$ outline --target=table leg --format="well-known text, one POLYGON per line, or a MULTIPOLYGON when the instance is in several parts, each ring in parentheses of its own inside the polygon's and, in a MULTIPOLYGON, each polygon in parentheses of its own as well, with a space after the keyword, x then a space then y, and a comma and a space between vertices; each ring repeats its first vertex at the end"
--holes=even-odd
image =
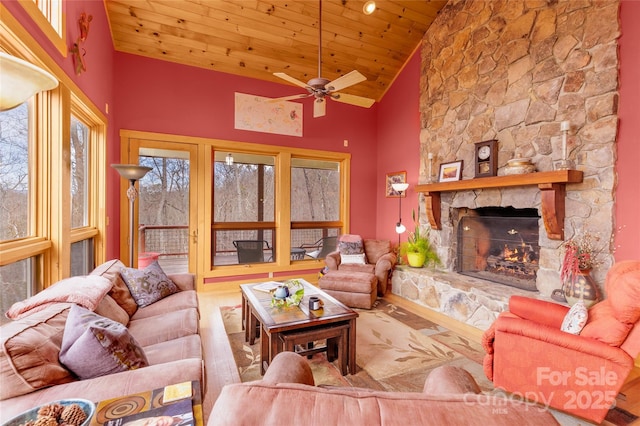
POLYGON ((251 346, 255 343, 256 336, 256 332, 258 321, 256 316, 253 311, 250 307, 248 310, 247 328, 248 332, 246 330, 244 335, 248 336, 247 340, 251 346))
POLYGON ((347 363, 348 365, 349 374, 357 374, 356 357, 356 320, 355 318, 349 321, 348 344, 346 345, 348 353, 347 354, 348 359, 347 363))
POLYGON ((261 375, 265 374, 267 367, 270 362, 269 357, 269 344, 270 336, 268 332, 264 328, 264 326, 261 326, 261 340, 260 345, 261 349, 260 353, 261 359, 261 375))
POLYGON ((247 301, 245 296, 243 292, 242 294, 242 311, 241 309, 242 315, 242 328, 244 329, 245 333, 245 341, 249 341, 249 337, 248 310, 247 301))

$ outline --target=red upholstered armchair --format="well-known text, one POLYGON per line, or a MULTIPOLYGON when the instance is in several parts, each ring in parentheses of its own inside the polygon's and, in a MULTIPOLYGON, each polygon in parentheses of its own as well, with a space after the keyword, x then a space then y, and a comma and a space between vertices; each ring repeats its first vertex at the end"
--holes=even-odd
POLYGON ((640 351, 640 261, 617 262, 607 274, 605 285, 607 298, 589 309, 587 323, 578 336, 560 330, 564 318, 569 309, 565 306, 535 299, 515 296, 511 297, 509 304, 510 311, 502 313, 483 336, 483 345, 487 353, 484 360, 484 371, 488 378, 494 382, 495 387, 599 423, 603 420, 634 365, 634 360, 640 351))
POLYGON ((329 270, 335 270, 357 272, 367 272, 375 275, 377 279, 377 292, 379 296, 383 296, 386 292, 390 272, 396 262, 396 256, 392 249, 390 241, 386 240, 363 239, 358 235, 350 234, 346 234, 339 237, 338 244, 338 250, 327 255, 325 259, 325 263, 329 270), (365 255, 364 263, 355 262, 347 263, 341 255, 341 251, 352 253, 354 248, 358 246, 359 243, 362 248, 365 255), (350 248, 345 251, 345 247, 350 248))

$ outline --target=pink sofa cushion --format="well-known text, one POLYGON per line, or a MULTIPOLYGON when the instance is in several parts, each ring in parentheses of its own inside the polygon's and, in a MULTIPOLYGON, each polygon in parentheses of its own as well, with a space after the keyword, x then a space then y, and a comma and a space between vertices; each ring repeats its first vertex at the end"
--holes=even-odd
POLYGON ((614 264, 607 274, 606 278, 605 287, 607 291, 607 299, 613 308, 616 319, 631 326, 640 320, 640 261, 624 261, 614 264))
POLYGON ((91 275, 99 275, 109 279, 112 282, 113 286, 109 294, 127 313, 131 317, 136 311, 138 307, 129 290, 122 278, 120 274, 121 269, 126 266, 118 259, 113 259, 102 264, 96 268, 91 273, 91 275))
POLYGON ((605 300, 593 306, 589 311, 589 318, 585 326, 580 334, 583 337, 587 337, 599 340, 612 346, 619 347, 625 340, 633 325, 631 325, 620 322, 615 317, 609 300, 605 300))
POLYGON ((2 350, 0 354, 0 396, 1 400, 29 393, 41 388, 74 381, 72 373, 63 366, 58 360, 64 328, 70 305, 60 303, 49 307, 26 318, 3 325, 1 338, 2 350))
POLYGON ((105 295, 96 308, 94 312, 97 314, 118 322, 125 326, 128 324, 130 318, 126 311, 119 305, 117 303, 109 294, 105 295))

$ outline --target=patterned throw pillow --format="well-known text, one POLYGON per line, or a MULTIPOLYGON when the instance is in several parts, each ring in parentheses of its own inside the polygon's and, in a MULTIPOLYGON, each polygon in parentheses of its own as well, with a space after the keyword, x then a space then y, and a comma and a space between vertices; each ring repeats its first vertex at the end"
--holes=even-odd
POLYGON ((136 341, 129 333, 126 327, 120 323, 101 316, 77 305, 72 305, 65 325, 59 357, 61 363, 81 379, 86 379, 144 367, 149 365, 144 351, 136 341))
POLYGON ((340 237, 338 245, 339 250, 341 255, 345 255, 360 254, 364 253, 364 247, 362 239, 359 235, 345 234, 340 237))
POLYGON ((131 268, 123 268, 120 272, 135 301, 140 308, 147 306, 154 303, 163 298, 179 291, 178 287, 169 279, 156 260, 143 270, 131 268))
POLYGON ((579 300, 579 301, 574 304, 567 313, 565 317, 561 326, 561 331, 577 335, 581 332, 585 325, 587 321, 588 315, 588 311, 586 307, 583 302, 579 300))

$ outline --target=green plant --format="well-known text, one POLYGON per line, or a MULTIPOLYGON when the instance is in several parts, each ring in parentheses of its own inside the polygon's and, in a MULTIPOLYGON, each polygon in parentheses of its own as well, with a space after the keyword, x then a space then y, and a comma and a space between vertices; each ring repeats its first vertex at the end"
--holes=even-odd
POLYGON ((415 210, 412 211, 412 217, 414 224, 414 231, 409 233, 407 241, 400 243, 400 255, 403 257, 410 253, 422 254, 425 258, 425 265, 433 264, 434 265, 440 264, 440 260, 435 249, 433 248, 429 239, 429 228, 427 228, 426 232, 422 232, 419 223, 416 218, 415 210))

